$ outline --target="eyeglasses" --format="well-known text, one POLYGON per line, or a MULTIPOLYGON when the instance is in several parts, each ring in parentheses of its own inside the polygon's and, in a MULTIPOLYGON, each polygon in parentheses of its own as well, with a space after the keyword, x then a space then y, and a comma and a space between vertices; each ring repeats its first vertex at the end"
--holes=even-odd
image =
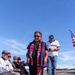
POLYGON ((33 36, 35 37, 39 37, 41 36, 35 35, 33 36))

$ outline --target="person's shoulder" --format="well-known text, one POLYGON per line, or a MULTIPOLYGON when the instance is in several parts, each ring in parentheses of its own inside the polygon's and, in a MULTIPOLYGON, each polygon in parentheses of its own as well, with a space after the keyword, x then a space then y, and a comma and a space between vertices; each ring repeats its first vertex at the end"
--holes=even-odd
POLYGON ((11 62, 12 66, 15 65, 15 62, 11 62))
POLYGON ((60 44, 58 40, 54 40, 56 41, 54 42, 60 46, 60 44))
POLYGON ((0 59, 1 60, 2 60, 1 56, 0 59))
POLYGON ((11 63, 14 69, 15 67, 16 69, 16 65, 15 62, 11 62, 11 63))
POLYGON ((46 42, 44 41, 41 42, 46 44, 46 42))
POLYGON ((0 58, 0 64, 4 63, 4 62, 2 58, 0 58))
POLYGON ((34 42, 33 41, 28 44, 30 45, 34 42))
POLYGON ((0 61, 4 61, 3 60, 0 56, 0 61))
POLYGON ((30 42, 28 45, 28 48, 32 43, 34 42, 30 42))
POLYGON ((55 40, 55 42, 60 42, 57 40, 55 40))
POLYGON ((47 43, 44 41, 42 41, 42 43, 47 43))

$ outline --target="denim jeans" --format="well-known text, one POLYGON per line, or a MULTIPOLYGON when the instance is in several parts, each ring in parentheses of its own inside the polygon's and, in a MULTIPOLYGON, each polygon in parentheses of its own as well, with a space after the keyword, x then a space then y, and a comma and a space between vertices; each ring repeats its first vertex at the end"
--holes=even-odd
POLYGON ((47 68, 48 74, 49 75, 56 75, 56 71, 57 61, 57 56, 52 56, 54 57, 48 56, 47 68))

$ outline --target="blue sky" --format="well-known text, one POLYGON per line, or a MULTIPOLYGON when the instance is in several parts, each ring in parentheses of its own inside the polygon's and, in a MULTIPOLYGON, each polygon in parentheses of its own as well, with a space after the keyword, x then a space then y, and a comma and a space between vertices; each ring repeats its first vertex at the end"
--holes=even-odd
MULTIPOLYGON (((72 46, 72 43, 70 33, 68 30, 71 29, 75 35, 75 0, 0 0, 0 55, 1 57, 1 52, 6 49, 7 50, 11 52, 13 58, 14 54, 15 55, 19 56, 24 60, 26 61, 26 57, 25 55, 27 50, 26 49, 27 45, 33 40, 33 37, 34 31, 38 30, 42 32, 43 34, 43 41, 48 41, 48 36, 52 33, 59 42, 61 46, 61 48, 59 52, 57 67, 60 68, 71 68, 75 67, 75 47, 72 46), (74 63, 74 67, 73 65, 74 63)), ((12 61, 12 58, 11 59, 12 61)))

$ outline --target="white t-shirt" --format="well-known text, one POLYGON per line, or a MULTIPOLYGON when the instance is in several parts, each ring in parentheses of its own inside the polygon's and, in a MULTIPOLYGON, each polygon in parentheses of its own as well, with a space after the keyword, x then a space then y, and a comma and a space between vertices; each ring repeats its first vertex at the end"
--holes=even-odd
POLYGON ((0 58, 0 73, 10 71, 10 69, 13 70, 13 68, 11 64, 8 60, 4 60, 3 58, 0 58))
MULTIPOLYGON (((49 41, 46 43, 48 49, 51 48, 56 48, 61 45, 59 43, 56 39, 55 42, 54 40, 51 44, 49 41)), ((48 56, 58 56, 58 51, 54 51, 52 52, 48 52, 48 56)))

